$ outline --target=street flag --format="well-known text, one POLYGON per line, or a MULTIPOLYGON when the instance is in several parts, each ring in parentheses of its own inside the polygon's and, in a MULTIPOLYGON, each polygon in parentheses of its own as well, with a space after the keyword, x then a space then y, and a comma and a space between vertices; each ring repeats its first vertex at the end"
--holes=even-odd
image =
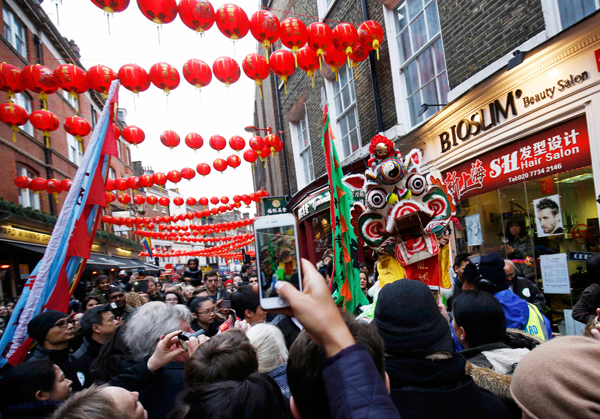
POLYGON ((112 125, 117 106, 119 81, 113 81, 104 108, 91 138, 59 215, 43 257, 29 277, 0 342, 0 366, 7 362, 14 366, 22 362, 30 349, 33 340, 27 335, 27 326, 30 320, 41 312, 51 309, 67 313, 70 297, 80 278, 90 253, 99 220, 102 207, 106 207, 105 184, 111 155, 117 157, 116 139, 112 125))
POLYGON ((151 244, 150 239, 149 237, 144 237, 140 242, 145 249, 149 256, 149 257, 153 259, 152 248, 151 244))
POLYGON ((329 183, 331 198, 330 210, 333 235, 332 243, 334 252, 333 256, 334 266, 331 284, 335 283, 338 288, 340 297, 336 303, 342 302, 345 309, 353 314, 359 306, 370 304, 360 287, 360 280, 358 256, 358 242, 350 222, 350 209, 353 204, 353 198, 350 190, 342 183, 343 173, 333 141, 333 136, 330 125, 327 104, 324 100, 324 110, 322 140, 322 144, 325 154, 325 160, 329 183))

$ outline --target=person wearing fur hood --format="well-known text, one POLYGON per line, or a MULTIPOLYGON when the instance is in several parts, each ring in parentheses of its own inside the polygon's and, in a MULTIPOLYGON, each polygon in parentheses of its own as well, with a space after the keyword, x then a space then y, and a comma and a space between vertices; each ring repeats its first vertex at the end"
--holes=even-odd
POLYGON ((479 387, 488 390, 500 397, 514 418, 521 418, 521 411, 513 400, 509 390, 512 374, 518 364, 530 351, 542 342, 534 337, 514 329, 507 329, 505 315, 501 304, 490 294, 479 291, 464 291, 456 299, 454 303, 452 326, 456 338, 466 348, 459 353, 467 360, 467 372, 479 387))

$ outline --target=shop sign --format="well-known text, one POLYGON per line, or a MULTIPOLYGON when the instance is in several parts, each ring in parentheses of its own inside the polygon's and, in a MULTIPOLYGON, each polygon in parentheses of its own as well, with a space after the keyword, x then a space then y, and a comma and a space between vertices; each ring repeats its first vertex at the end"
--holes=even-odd
MULTIPOLYGON (((307 201, 298 208, 297 213, 298 219, 301 220, 315 213, 326 209, 330 207, 331 197, 329 189, 328 189, 307 201)), ((364 191, 360 190, 353 190, 352 194, 354 202, 364 202, 365 195, 364 191)))
POLYGON ((51 236, 48 234, 40 233, 8 225, 2 225, 0 228, 0 238, 4 238, 21 241, 46 245, 49 241, 51 236))
POLYGON ((25 280, 29 278, 29 266, 26 264, 19 264, 20 279, 23 280, 25 280))
POLYGON ((447 171, 442 174, 443 180, 456 201, 515 184, 547 177, 551 175, 591 165, 590 148, 585 116, 582 116, 510 144, 480 156, 447 171))
POLYGON ((516 89, 510 91, 501 97, 497 97, 468 116, 460 120, 457 120, 437 135, 441 148, 441 153, 445 153, 457 146, 521 114, 558 99, 600 79, 600 50, 595 52, 595 56, 590 52, 583 55, 577 59, 566 62, 558 67, 545 71, 516 89), (591 60, 596 60, 599 72, 593 71, 594 65, 591 60))
POLYGON ((592 257, 594 253, 592 252, 585 252, 569 251, 567 257, 568 261, 583 262, 587 261, 588 259, 592 257))
POLYGON ((263 205, 264 211, 264 215, 272 215, 279 214, 288 213, 288 210, 286 206, 286 202, 284 197, 269 197, 265 198, 262 198, 263 205))

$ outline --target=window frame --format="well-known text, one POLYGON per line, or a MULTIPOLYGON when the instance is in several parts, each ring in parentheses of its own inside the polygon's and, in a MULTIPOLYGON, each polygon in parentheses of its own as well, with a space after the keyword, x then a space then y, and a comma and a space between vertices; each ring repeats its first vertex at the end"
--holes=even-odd
MULTIPOLYGON (((330 110, 334 110, 333 115, 330 114, 330 122, 334 122, 335 129, 334 134, 336 138, 335 143, 339 158, 343 161, 350 158, 361 151, 362 146, 361 135, 355 84, 354 83, 354 76, 349 68, 345 65, 338 69, 338 77, 326 83, 332 88, 330 92, 332 99, 330 103, 330 110), (358 144, 356 150, 352 151, 352 145, 350 137, 351 130, 348 130, 346 136, 349 141, 348 148, 350 153, 346 155, 343 140, 341 121, 349 115, 351 111, 355 112, 356 127, 358 144), (350 89, 351 104, 344 109, 339 109, 336 101, 336 97, 341 94, 346 86, 350 89), (347 71, 348 81, 343 87, 340 87, 341 80, 340 71, 347 71), (336 85, 340 89, 336 95, 336 85)), ((341 97, 339 102, 343 105, 341 97)))
POLYGON ((67 141, 67 148, 68 146, 67 155, 68 159, 78 167, 81 163, 83 155, 80 149, 80 145, 76 138, 68 133, 66 133, 67 141))
POLYGON ((315 180, 314 165, 314 157, 312 154, 312 147, 308 115, 306 104, 304 104, 304 115, 296 122, 290 122, 290 130, 292 147, 295 167, 296 167, 296 180, 298 189, 301 189, 311 182, 315 180), (303 156, 304 153, 309 153, 311 161, 309 175, 309 179, 307 180, 306 175, 303 156), (308 145, 302 148, 298 137, 304 133, 306 133, 308 140, 308 145), (306 126, 305 129, 301 131, 302 120, 306 126))
MULTIPOLYGON (((19 204, 25 208, 29 207, 35 210, 41 210, 41 207, 39 194, 29 189, 25 190, 21 188, 18 188, 18 200, 19 204)), ((17 163, 16 170, 17 176, 26 176, 32 179, 37 177, 40 175, 31 169, 24 165, 17 163)))
POLYGON ((3 11, 4 29, 4 36, 12 47, 24 58, 27 58, 27 54, 28 50, 27 45, 27 28, 23 21, 15 14, 13 10, 8 7, 5 2, 2 7, 3 11), (7 26, 10 33, 10 40, 6 35, 7 26), (17 39, 21 42, 21 47, 20 49, 17 43, 17 39), (22 32, 22 34, 17 34, 17 32, 22 32))
MULTIPOLYGON (((15 94, 15 103, 20 106, 24 108, 29 115, 33 110, 33 99, 31 95, 26 91, 15 94)), ((32 137, 34 137, 35 133, 33 125, 28 121, 27 123, 19 127, 21 131, 27 134, 32 137)))

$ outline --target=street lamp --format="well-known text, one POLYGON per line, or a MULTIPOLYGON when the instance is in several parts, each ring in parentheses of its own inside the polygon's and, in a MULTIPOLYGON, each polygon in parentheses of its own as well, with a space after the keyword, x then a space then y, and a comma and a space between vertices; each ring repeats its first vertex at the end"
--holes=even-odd
MULTIPOLYGON (((281 134, 283 138, 281 139, 284 145, 283 150, 284 169, 285 173, 287 192, 286 199, 291 196, 291 190, 289 176, 286 147, 285 144, 285 137, 283 137, 284 131, 275 131, 276 134, 281 134)), ((247 126, 243 129, 247 132, 254 133, 258 131, 266 131, 269 135, 273 133, 273 129, 271 127, 263 128, 258 128, 254 126, 247 126)))
POLYGON ((422 104, 420 109, 417 115, 417 119, 419 118, 428 111, 429 107, 442 107, 447 105, 445 104, 422 104))

